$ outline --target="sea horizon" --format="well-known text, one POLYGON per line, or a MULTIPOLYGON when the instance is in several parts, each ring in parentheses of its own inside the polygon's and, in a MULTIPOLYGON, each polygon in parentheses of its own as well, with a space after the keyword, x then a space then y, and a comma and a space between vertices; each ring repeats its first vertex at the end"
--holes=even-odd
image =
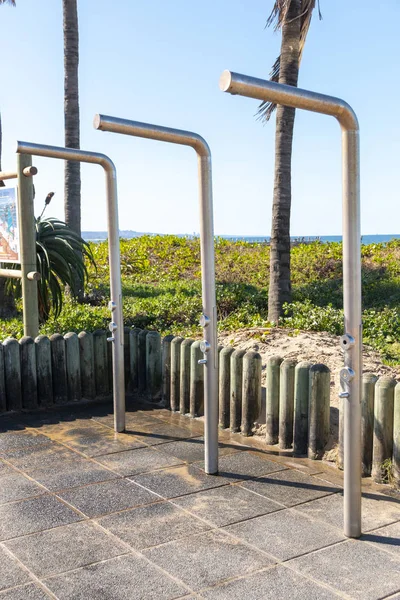
MULTIPOLYGON (((320 241, 321 243, 338 242, 342 241, 342 235, 322 235, 320 236, 291 236, 291 241, 295 243, 310 243, 316 241, 320 241)), ((386 243, 396 239, 400 239, 400 234, 367 234, 361 236, 361 243, 365 245, 382 243, 386 243)), ((214 237, 234 241, 242 241, 250 243, 268 243, 270 240, 270 236, 222 235, 217 235, 214 237)), ((82 236, 86 241, 99 242, 107 240, 108 236, 106 231, 83 231, 82 236)), ((164 236, 170 234, 166 234, 147 232, 138 232, 130 230, 120 230, 120 238, 131 239, 147 235, 154 236, 164 236)), ((192 234, 172 234, 184 238, 191 238, 200 237, 197 232, 192 234)))

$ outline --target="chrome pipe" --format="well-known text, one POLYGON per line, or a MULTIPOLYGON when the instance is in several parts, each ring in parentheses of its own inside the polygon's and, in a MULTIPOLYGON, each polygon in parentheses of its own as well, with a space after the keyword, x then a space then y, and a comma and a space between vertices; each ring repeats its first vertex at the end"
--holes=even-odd
POLYGON ((359 127, 357 118, 352 108, 341 99, 224 70, 220 79, 220 87, 222 91, 332 116, 339 121, 342 131, 342 171, 343 269, 343 291, 345 335, 341 339, 341 346, 344 352, 344 368, 341 372, 341 396, 344 400, 344 533, 347 537, 358 538, 361 534, 361 389, 362 367, 362 324, 361 301, 361 247, 360 224, 360 188, 359 127))
POLYGON ((107 215, 111 301, 113 308, 113 321, 117 324, 117 328, 114 332, 113 353, 113 390, 114 412, 114 427, 116 432, 121 432, 125 430, 125 393, 124 370, 124 332, 123 325, 119 238, 118 211, 116 169, 110 158, 104 154, 76 149, 44 145, 17 141, 17 153, 95 164, 101 165, 104 170, 106 181, 107 215))
POLYGON ((203 349, 205 353, 205 390, 204 394, 205 420, 205 471, 209 474, 216 474, 218 470, 218 361, 217 338, 217 319, 215 281, 214 239, 213 216, 212 179, 211 155, 209 147, 204 139, 196 133, 102 115, 96 115, 94 119, 94 127, 99 130, 167 142, 191 147, 196 151, 198 159, 199 200, 200 218, 200 235, 203 313, 201 321, 204 331, 203 349))

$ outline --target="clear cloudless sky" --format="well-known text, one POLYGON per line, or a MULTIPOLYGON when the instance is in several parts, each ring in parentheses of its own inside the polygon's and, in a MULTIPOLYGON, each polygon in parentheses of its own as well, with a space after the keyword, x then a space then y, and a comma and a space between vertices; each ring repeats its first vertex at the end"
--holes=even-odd
MULTIPOLYGON (((116 0, 78 0, 80 44, 80 71, 81 148, 107 153, 117 165, 120 229, 168 233, 192 233, 198 231, 197 166, 194 152, 190 148, 95 131, 91 123, 96 112, 190 130, 203 134, 211 147, 213 162, 215 229, 216 234, 270 235, 273 180, 275 118, 264 126, 255 119, 258 101, 221 93, 217 84, 224 68, 266 79, 280 48, 280 34, 264 28, 273 0, 170 0, 116 0)), ((400 0, 321 0, 322 22, 315 12, 303 57, 298 85, 302 87, 342 97, 354 107, 361 126, 361 193, 363 234, 400 233, 399 187, 400 129, 398 115, 400 38, 398 34, 400 0)), ((2 58, 0 103, 3 127, 3 170, 14 169, 16 139, 63 146, 63 45, 61 0, 17 0, 17 8, 0 6, 0 45, 2 58)), ((341 233, 341 168, 339 124, 330 117, 297 111, 294 134, 291 235, 332 235, 341 233)), ((82 230, 106 230, 106 214, 103 169, 92 165, 82 166, 82 230)), ((63 161, 35 158, 40 174, 35 178, 37 215, 48 191, 56 191, 48 215, 63 218, 63 161)))

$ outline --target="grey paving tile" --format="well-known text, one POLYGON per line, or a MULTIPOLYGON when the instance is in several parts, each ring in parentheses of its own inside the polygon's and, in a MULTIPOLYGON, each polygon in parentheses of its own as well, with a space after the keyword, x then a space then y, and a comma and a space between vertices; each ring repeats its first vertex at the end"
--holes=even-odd
POLYGON ((201 598, 208 600, 242 600, 246 598, 253 600, 336 600, 339 596, 315 583, 302 577, 283 566, 275 566, 264 571, 233 581, 218 586, 208 590, 201 592, 201 598))
POLYGON ((43 444, 49 444, 49 439, 41 434, 36 432, 32 432, 23 430, 25 431, 16 431, 1 433, 0 438, 0 453, 5 453, 20 448, 25 448, 33 446, 37 446, 43 444))
POLYGON ((400 561, 400 522, 397 522, 369 533, 362 536, 362 540, 371 542, 378 548, 393 553, 400 561))
POLYGON ((85 486, 61 492, 58 495, 67 502, 75 507, 86 515, 90 517, 98 516, 126 509, 151 503, 160 500, 158 496, 128 480, 118 479, 112 481, 85 486))
MULTIPOLYGON (((152 424, 156 425, 160 425, 160 420, 152 416, 152 415, 140 412, 127 412, 125 422, 126 420, 126 427, 129 431, 133 426, 141 427, 145 427, 152 424)), ((114 417, 112 413, 105 415, 92 416, 92 420, 110 428, 114 428, 114 417)))
POLYGON ((14 474, 17 472, 14 470, 2 460, 0 458, 0 477, 1 477, 14 474))
POLYGON ((40 588, 34 584, 29 584, 22 586, 13 588, 9 590, 0 593, 0 600, 47 600, 51 597, 47 594, 40 588))
POLYGON ((83 519, 77 513, 55 498, 47 495, 43 495, 35 498, 11 503, 0 506, 0 540, 5 540, 50 528, 75 522, 83 519))
POLYGON ((333 493, 341 491, 331 484, 314 476, 312 477, 300 472, 293 470, 286 470, 266 477, 266 476, 253 481, 247 481, 241 484, 243 487, 281 503, 289 507, 333 493))
POLYGON ((0 590, 16 586, 27 582, 31 580, 27 572, 18 564, 16 560, 9 556, 7 552, 2 548, 0 548, 0 590))
POLYGON ((139 441, 132 435, 121 433, 116 433, 104 427, 102 427, 100 432, 89 432, 85 434, 81 434, 74 436, 74 438, 65 439, 64 444, 74 450, 90 457, 94 457, 133 449, 146 447, 143 443, 139 441))
POLYGON ((43 426, 40 431, 49 438, 62 443, 70 439, 99 434, 104 433, 105 434, 110 433, 108 428, 105 427, 100 424, 89 419, 79 420, 69 422, 69 421, 43 426))
POLYGON ((195 591, 214 584, 239 574, 246 574, 260 569, 265 566, 273 564, 273 560, 258 551, 254 550, 218 530, 207 533, 182 539, 143 551, 148 558, 174 576, 180 579, 195 591))
POLYGON ((189 427, 188 429, 172 424, 160 422, 160 425, 153 424, 145 427, 137 427, 134 423, 128 425, 127 430, 141 441, 147 444, 152 445, 170 442, 180 439, 187 439, 200 436, 198 431, 190 431, 189 427))
POLYGON ((52 430, 53 427, 63 427, 65 423, 68 427, 74 424, 90 422, 91 418, 90 409, 77 406, 71 407, 66 406, 63 408, 60 407, 57 411, 54 407, 44 412, 21 413, 15 416, 15 421, 27 429, 33 428, 38 429, 42 434, 52 430))
POLYGON ((103 527, 138 550, 161 544, 186 536, 207 531, 209 527, 196 518, 167 502, 162 502, 104 517, 98 520, 103 527))
POLYGON ((158 494, 166 498, 171 498, 176 497, 206 489, 222 486, 226 484, 226 480, 217 476, 211 475, 207 475, 201 470, 191 465, 183 465, 185 466, 171 468, 135 476, 132 480, 158 494))
MULTIPOLYGON (((380 494, 370 493, 365 493, 362 499, 362 530, 365 532, 400 520, 400 502, 380 494)), ((300 505, 296 509, 314 519, 318 519, 342 529, 343 525, 343 497, 341 493, 331 495, 300 505)))
POLYGON ((60 573, 127 553, 125 545, 112 538, 93 523, 81 522, 63 527, 59 527, 9 541, 5 544, 19 560, 39 578, 60 573))
POLYGON ((77 456, 72 460, 61 460, 54 464, 54 469, 42 468, 27 471, 30 477, 43 485, 51 491, 58 491, 93 483, 115 479, 118 475, 92 461, 77 456))
MULTIPOLYGON (((219 459, 219 476, 224 478, 230 482, 240 481, 259 477, 270 473, 282 471, 286 468, 281 464, 268 460, 265 454, 253 452, 247 450, 243 450, 228 456, 224 456, 219 459)), ((200 463, 195 465, 203 467, 204 463, 200 463)))
POLYGON ((34 584, 30 584, 16 587, 0 593, 0 600, 47 600, 51 597, 47 594, 40 588, 34 584))
POLYGON ((238 486, 229 485, 200 492, 174 499, 173 502, 197 516, 219 527, 231 524, 240 521, 272 512, 283 509, 284 507, 266 498, 253 493, 238 486))
POLYGON ((22 431, 25 427, 22 425, 16 420, 7 416, 0 416, 0 433, 15 431, 22 431))
POLYGON ((34 469, 46 468, 51 469, 59 465, 61 460, 73 460, 79 457, 77 453, 54 442, 49 439, 49 443, 34 447, 25 448, 12 451, 3 456, 14 466, 24 471, 28 472, 34 469))
POLYGON ((348 541, 296 559, 290 562, 290 566, 299 572, 328 585, 356 600, 376 600, 383 598, 400 590, 400 563, 395 557, 372 546, 362 541, 348 541))
POLYGON ((59 600, 84 600, 93 599, 132 600, 133 598, 143 600, 171 600, 185 595, 185 588, 174 581, 166 575, 156 569, 140 556, 130 555, 100 563, 45 580, 46 586, 54 592, 59 600))
POLYGON ((23 475, 13 471, 13 474, 5 475, 1 478, 0 493, 0 505, 11 501, 22 500, 22 499, 42 494, 46 491, 41 487, 23 475))
POLYGON ((182 464, 182 461, 172 456, 155 449, 146 447, 133 450, 130 450, 104 456, 97 457, 97 461, 121 475, 127 476, 156 470, 162 468, 182 464))
POLYGON ((292 510, 285 510, 226 527, 226 531, 270 554, 282 561, 319 549, 344 539, 342 533, 337 529, 320 522, 315 522, 292 510))
MULTIPOLYGON (((198 437, 186 440, 166 443, 162 448, 163 452, 167 453, 187 462, 191 462, 202 461, 204 458, 204 437, 198 437)), ((227 455, 232 454, 241 450, 241 447, 230 444, 219 443, 219 456, 221 457, 227 455)))

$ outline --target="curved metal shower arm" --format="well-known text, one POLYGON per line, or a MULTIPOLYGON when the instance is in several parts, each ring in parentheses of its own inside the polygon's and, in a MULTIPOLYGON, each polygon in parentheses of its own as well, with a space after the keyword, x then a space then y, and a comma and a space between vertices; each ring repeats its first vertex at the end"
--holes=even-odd
POLYGON ((84 162, 94 164, 98 164, 103 167, 106 172, 116 174, 116 169, 114 163, 107 155, 100 153, 87 151, 79 149, 68 148, 39 144, 22 141, 17 141, 17 146, 16 153, 29 154, 37 156, 60 159, 79 162, 84 162))
POLYGON ((106 182, 108 242, 109 249, 111 312, 112 310, 112 325, 117 324, 113 331, 113 337, 108 339, 113 340, 113 386, 114 408, 114 423, 115 431, 120 432, 125 430, 125 394, 124 371, 124 337, 120 264, 119 231, 116 170, 115 165, 109 157, 101 153, 69 148, 17 141, 17 153, 71 161, 88 163, 100 165, 104 170, 106 182))
POLYGON ((145 123, 98 114, 94 117, 94 128, 100 130, 166 142, 184 145, 194 148, 198 155, 202 157, 211 157, 210 149, 203 137, 193 132, 145 123))
POLYGON ((287 106, 324 114, 332 116, 336 118, 344 129, 350 131, 359 131, 359 125, 356 115, 350 105, 343 100, 335 97, 298 88, 237 73, 225 69, 220 78, 220 87, 221 91, 271 102, 287 106))

